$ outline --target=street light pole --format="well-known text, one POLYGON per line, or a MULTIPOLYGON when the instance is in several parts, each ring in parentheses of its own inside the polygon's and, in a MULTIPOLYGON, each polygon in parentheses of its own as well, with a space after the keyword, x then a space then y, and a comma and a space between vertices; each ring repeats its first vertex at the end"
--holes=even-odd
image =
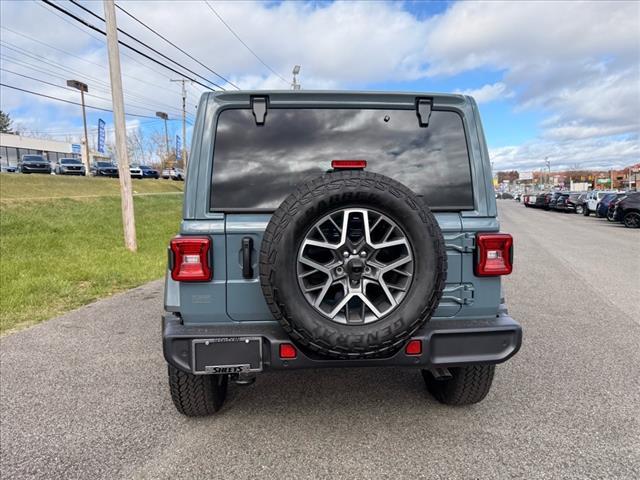
POLYGON ((164 120, 165 136, 165 149, 166 147, 165 156, 165 162, 163 162, 162 163, 162 167, 164 170, 166 160, 167 161, 168 161, 169 155, 169 149, 168 130, 167 126, 168 114, 164 112, 156 112, 156 116, 164 120))
POLYGON ((301 85, 297 82, 297 76, 299 73, 301 68, 300 65, 295 65, 292 71, 293 77, 293 81, 291 85, 292 86, 292 90, 299 90, 301 89, 301 85))
POLYGON ((88 175, 90 168, 89 148, 88 143, 88 135, 86 117, 86 113, 84 95, 85 92, 88 92, 88 85, 82 82, 75 80, 67 80, 67 86, 78 89, 81 94, 81 100, 83 121, 84 131, 84 157, 85 171, 86 175, 88 175))
POLYGON ((547 187, 550 188, 550 165, 549 156, 546 156, 544 160, 547 168, 547 187))

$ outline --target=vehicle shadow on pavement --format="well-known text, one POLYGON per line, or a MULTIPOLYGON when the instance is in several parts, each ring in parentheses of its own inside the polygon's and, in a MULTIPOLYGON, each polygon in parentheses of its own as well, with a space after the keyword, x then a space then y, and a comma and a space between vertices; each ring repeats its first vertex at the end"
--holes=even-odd
POLYGON ((227 401, 220 414, 227 411, 231 414, 269 416, 290 416, 294 411, 306 416, 317 414, 324 416, 327 412, 351 414, 355 411, 372 411, 389 409, 396 412, 404 406, 411 410, 418 404, 439 406, 428 394, 419 369, 379 368, 353 368, 351 369, 324 369, 267 373, 259 375, 255 383, 247 387, 230 384, 227 401))

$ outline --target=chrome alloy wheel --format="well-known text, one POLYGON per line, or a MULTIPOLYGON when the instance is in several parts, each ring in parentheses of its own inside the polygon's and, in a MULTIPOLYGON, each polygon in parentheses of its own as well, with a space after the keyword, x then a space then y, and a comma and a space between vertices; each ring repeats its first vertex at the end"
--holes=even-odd
POLYGON ((333 321, 343 324, 365 324, 374 322, 387 315, 401 303, 410 287, 414 271, 412 247, 402 229, 390 218, 373 210, 361 208, 348 208, 336 211, 317 221, 306 234, 297 254, 297 275, 299 285, 307 301, 320 313, 333 321))

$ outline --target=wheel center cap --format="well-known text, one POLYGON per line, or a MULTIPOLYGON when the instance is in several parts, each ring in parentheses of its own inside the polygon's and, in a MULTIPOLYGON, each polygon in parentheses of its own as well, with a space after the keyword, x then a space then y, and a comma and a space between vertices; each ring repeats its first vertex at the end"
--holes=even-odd
POLYGON ((359 282, 363 274, 365 266, 365 262, 359 258, 353 258, 346 263, 345 269, 350 280, 354 282, 357 281, 359 282))

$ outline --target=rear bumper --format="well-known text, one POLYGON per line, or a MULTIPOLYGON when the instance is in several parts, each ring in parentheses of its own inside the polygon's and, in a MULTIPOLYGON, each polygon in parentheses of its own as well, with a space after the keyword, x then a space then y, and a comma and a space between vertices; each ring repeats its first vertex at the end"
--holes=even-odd
POLYGON ((168 363, 183 371, 193 373, 193 341, 225 337, 260 337, 262 341, 262 368, 281 370, 328 367, 409 366, 431 369, 476 364, 497 364, 505 361, 517 353, 521 345, 522 337, 522 327, 504 312, 493 319, 463 319, 431 320, 411 338, 422 340, 422 354, 418 356, 405 355, 404 348, 387 358, 338 360, 311 357, 299 349, 295 359, 284 360, 279 357, 280 344, 293 342, 277 322, 249 322, 201 326, 184 326, 178 316, 168 313, 163 316, 163 352, 168 363))

